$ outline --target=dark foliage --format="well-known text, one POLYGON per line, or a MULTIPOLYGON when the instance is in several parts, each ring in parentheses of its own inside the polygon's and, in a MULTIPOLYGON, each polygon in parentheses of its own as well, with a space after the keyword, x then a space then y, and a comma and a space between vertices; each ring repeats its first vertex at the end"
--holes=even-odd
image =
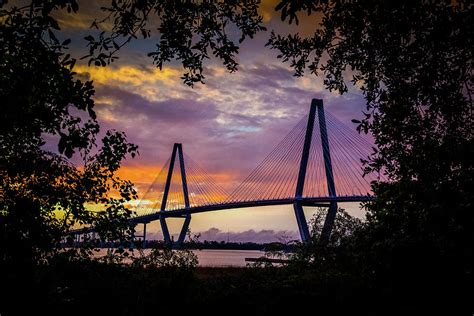
POLYGON ((57 22, 51 17, 52 13, 59 10, 77 11, 76 1, 35 1, 23 7, 9 6, 3 2, 0 8, 0 99, 2 103, 0 134, 0 164, 1 186, 0 217, 0 264, 14 276, 16 271, 28 278, 35 265, 46 260, 59 251, 59 243, 65 241, 68 232, 75 224, 92 225, 98 227, 104 239, 126 239, 133 228, 127 223, 131 212, 123 204, 136 196, 132 183, 114 176, 122 160, 128 155, 135 156, 138 147, 127 142, 124 133, 112 130, 106 131, 101 141, 97 142, 100 129, 94 112, 93 89, 92 82, 78 80, 73 72, 75 61, 66 51, 70 40, 60 42, 55 34, 59 29, 57 22), (95 213, 87 209, 86 203, 103 205, 105 212, 95 213), (57 143, 57 151, 46 150, 53 145, 57 143))
POLYGON ((235 58, 239 51, 239 45, 248 37, 252 38, 256 33, 265 29, 262 24, 262 18, 258 13, 259 0, 231 1, 186 1, 164 0, 160 1, 142 0, 113 0, 110 6, 101 9, 108 14, 103 20, 93 22, 92 27, 99 29, 104 22, 111 22, 113 26, 112 33, 101 32, 98 38, 90 35, 85 38, 88 42, 89 54, 83 57, 88 59, 89 65, 93 63, 98 66, 104 66, 118 58, 116 52, 125 45, 137 37, 149 38, 153 37, 155 31, 159 33, 159 38, 155 51, 148 54, 152 58, 155 65, 161 69, 165 63, 176 60, 181 62, 185 72, 182 78, 185 84, 192 86, 197 82, 204 83, 203 65, 205 60, 213 56, 221 60, 226 69, 230 72, 236 71, 238 65, 235 58), (150 20, 158 21, 157 30, 151 30, 150 20), (231 34, 236 31, 240 32, 240 37, 231 34))
POLYGON ((442 297, 432 291, 418 291, 407 286, 394 291, 388 287, 374 287, 349 270, 343 271, 329 266, 319 269, 312 267, 295 270, 288 268, 201 268, 194 270, 167 268, 146 268, 86 261, 57 261, 53 264, 38 270, 37 275, 42 281, 23 289, 22 296, 13 297, 8 294, 2 297, 8 299, 2 305, 5 315, 28 314, 34 305, 37 313, 52 315, 148 315, 153 313, 223 315, 270 315, 314 313, 337 315, 437 315, 441 314, 458 315, 468 314, 469 305, 449 305, 452 301, 449 294, 442 297), (28 297, 28 304, 24 304, 24 297, 28 297))

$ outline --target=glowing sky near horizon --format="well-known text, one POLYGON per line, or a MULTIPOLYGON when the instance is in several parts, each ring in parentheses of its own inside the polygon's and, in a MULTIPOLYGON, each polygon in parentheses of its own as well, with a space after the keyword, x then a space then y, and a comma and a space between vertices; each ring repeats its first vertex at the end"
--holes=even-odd
MULTIPOLYGON (((294 77, 291 69, 276 58, 277 53, 264 46, 272 29, 283 34, 297 30, 307 36, 317 25, 316 17, 303 19, 298 27, 285 25, 272 9, 277 1, 263 1, 261 12, 269 31, 260 33, 252 40, 244 42, 238 56, 239 72, 228 74, 218 60, 211 59, 205 66, 206 85, 197 84, 193 89, 184 85, 181 80, 182 70, 178 63, 167 64, 162 72, 154 66, 151 59, 146 54, 154 49, 156 35, 150 39, 133 41, 120 52, 118 61, 104 68, 89 67, 83 63, 79 63, 75 70, 81 78, 94 80, 96 111, 103 130, 115 129, 124 131, 131 142, 139 145, 140 156, 126 160, 119 172, 120 176, 134 181, 140 197, 144 193, 170 155, 173 143, 182 143, 184 151, 212 175, 220 185, 229 190, 239 184, 273 147, 307 112, 312 98, 322 98, 327 109, 340 120, 351 126, 350 119, 360 118, 365 102, 360 92, 351 86, 349 92, 341 96, 323 89, 322 79, 309 74, 301 78, 294 77)), ((263 239, 258 241, 267 241, 285 235, 296 236, 297 225, 291 206, 280 206, 205 213, 193 216, 190 229, 194 232, 203 232, 218 239, 231 232, 235 238, 263 239), (216 233, 215 227, 223 233, 216 233)), ((88 28, 98 8, 105 3, 80 1, 80 14, 59 18, 65 37, 72 38, 71 52, 77 58, 86 54, 86 45, 83 37, 91 32, 88 28)), ((364 216, 358 205, 347 206, 353 214, 364 216)), ((156 236, 161 235, 158 224, 154 223, 150 228, 156 236)), ((176 221, 170 221, 170 231, 177 233, 176 221)), ((308 219, 313 210, 306 210, 308 219)))

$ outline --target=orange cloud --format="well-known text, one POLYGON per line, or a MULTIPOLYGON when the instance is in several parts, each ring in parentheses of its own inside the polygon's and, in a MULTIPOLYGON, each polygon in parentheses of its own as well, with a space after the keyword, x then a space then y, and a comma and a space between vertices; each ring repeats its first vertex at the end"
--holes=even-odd
POLYGON ((126 84, 138 87, 145 84, 160 82, 165 84, 178 79, 181 74, 181 70, 171 67, 167 67, 160 70, 154 66, 150 66, 145 69, 130 65, 123 65, 116 67, 108 66, 110 67, 97 67, 93 66, 89 67, 84 65, 80 65, 75 68, 76 73, 89 76, 97 84, 126 84))
POLYGON ((280 15, 280 13, 275 11, 275 8, 281 0, 263 0, 260 5, 259 10, 259 14, 262 15, 263 19, 264 22, 268 22, 275 18, 275 17, 279 19, 280 15))

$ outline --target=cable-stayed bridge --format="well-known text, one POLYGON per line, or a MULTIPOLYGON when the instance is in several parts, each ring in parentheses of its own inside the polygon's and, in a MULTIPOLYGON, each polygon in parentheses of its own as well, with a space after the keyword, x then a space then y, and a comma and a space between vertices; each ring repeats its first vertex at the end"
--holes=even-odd
POLYGON ((372 151, 372 145, 355 131, 342 123, 329 113, 325 113, 322 100, 313 98, 309 114, 302 118, 298 123, 252 172, 230 194, 220 187, 202 167, 183 152, 183 145, 174 144, 171 156, 165 164, 151 186, 135 209, 136 214, 130 221, 144 224, 143 239, 146 239, 146 224, 156 220, 160 221, 165 242, 179 246, 184 240, 190 224, 192 214, 211 211, 262 206, 292 204, 302 241, 308 241, 310 236, 302 206, 313 206, 328 207, 328 212, 323 227, 321 241, 328 240, 337 211, 337 202, 362 202, 372 199, 370 183, 378 177, 372 174, 363 175, 361 160, 367 158, 372 151), (184 222, 177 241, 173 241, 169 232, 166 218, 184 218, 184 222))
POLYGON ((300 234, 303 241, 309 240, 309 233, 302 206, 320 206, 329 208, 322 235, 329 235, 337 209, 337 202, 359 202, 371 199, 370 181, 375 180, 375 175, 363 175, 361 161, 371 153, 371 144, 352 129, 346 126, 329 113, 325 113, 322 100, 313 99, 309 114, 302 119, 249 175, 239 186, 229 193, 220 187, 197 163, 184 153, 182 144, 175 144, 171 155, 154 182, 135 210, 138 214, 132 221, 145 224, 151 221, 160 220, 165 242, 170 243, 171 239, 165 218, 177 217, 185 219, 177 242, 178 246, 183 242, 191 220, 191 214, 210 211, 271 205, 293 204, 300 234))

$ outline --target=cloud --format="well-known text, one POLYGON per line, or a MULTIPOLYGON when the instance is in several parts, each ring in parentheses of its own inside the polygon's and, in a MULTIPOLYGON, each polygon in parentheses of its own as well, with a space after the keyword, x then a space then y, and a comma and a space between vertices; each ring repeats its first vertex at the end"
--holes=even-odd
MULTIPOLYGON (((262 243, 275 242, 285 242, 293 240, 299 240, 299 233, 296 231, 291 231, 281 230, 277 231, 273 230, 252 230, 254 229, 238 232, 226 232, 216 228, 210 228, 208 230, 192 234, 199 236, 198 240, 201 241, 237 242, 241 243, 248 242, 262 243)), ((148 234, 147 239, 152 240, 162 240, 162 232, 154 232, 148 234)), ((178 237, 176 234, 175 239, 178 237)))
POLYGON ((297 232, 293 231, 285 231, 263 230, 257 231, 252 229, 240 232, 225 232, 217 228, 210 228, 209 230, 198 233, 200 234, 199 240, 204 241, 218 241, 241 242, 252 242, 261 243, 274 242, 278 241, 283 242, 293 240, 298 240, 299 236, 297 232))
POLYGON ((147 99, 154 101, 158 101, 183 95, 188 95, 192 94, 192 90, 184 86, 181 82, 182 71, 176 67, 166 67, 161 70, 153 66, 150 61, 150 65, 136 64, 109 65, 108 67, 100 67, 79 65, 73 69, 85 79, 93 80, 96 87, 109 86, 136 93, 147 99))
POLYGON ((217 180, 225 189, 232 190, 293 127, 308 111, 312 97, 324 98, 326 107, 339 117, 354 118, 354 111, 363 107, 363 98, 359 95, 351 93, 341 97, 321 92, 322 87, 316 84, 317 89, 301 78, 293 77, 291 71, 281 65, 257 63, 242 67, 238 73, 232 74, 221 71, 219 67, 212 67, 206 85, 199 85, 192 89, 183 85, 179 78, 180 69, 170 68, 163 73, 152 66, 143 66, 130 64, 106 68, 82 67, 78 70, 84 76, 94 80, 96 89, 96 111, 104 129, 114 128, 126 132, 130 140, 140 146, 140 156, 137 160, 125 162, 126 174, 130 175, 143 189, 152 177, 133 177, 133 169, 136 168, 136 174, 142 174, 142 170, 158 170, 170 156, 173 143, 182 142, 185 153, 189 155, 217 180))
POLYGON ((112 108, 113 112, 117 119, 130 120, 140 119, 151 125, 159 123, 165 123, 173 125, 180 124, 187 125, 191 122, 198 123, 201 121, 213 120, 218 117, 219 111, 214 103, 210 101, 206 102, 195 100, 191 98, 176 98, 170 97, 164 100, 156 101, 150 100, 144 96, 111 86, 98 87, 98 94, 108 101, 102 102, 100 98, 97 103, 97 110, 100 111, 112 108), (109 100, 114 100, 112 104, 109 100))

